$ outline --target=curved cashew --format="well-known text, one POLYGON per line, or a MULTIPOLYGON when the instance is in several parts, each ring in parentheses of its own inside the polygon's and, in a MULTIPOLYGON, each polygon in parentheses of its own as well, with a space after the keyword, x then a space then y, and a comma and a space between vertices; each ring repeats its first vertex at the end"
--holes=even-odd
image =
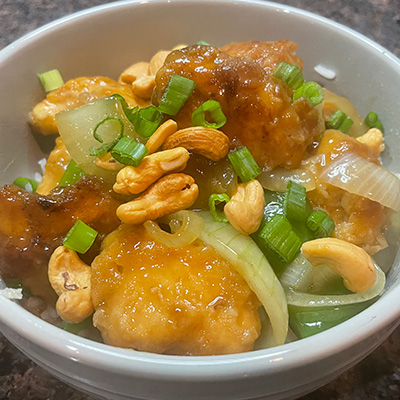
POLYGON ((164 50, 157 52, 152 58, 149 64, 148 73, 150 75, 155 75, 162 66, 163 65, 166 58, 171 51, 162 51, 164 50))
POLYGON ((134 64, 133 64, 129 67, 123 71, 119 78, 119 82, 122 83, 128 84, 132 84, 139 76, 148 75, 149 66, 149 62, 138 62, 134 64))
POLYGON ((359 142, 366 144, 372 151, 375 156, 378 157, 383 150, 384 150, 385 146, 383 142, 383 135, 381 131, 379 129, 375 128, 371 128, 364 134, 363 135, 356 138, 359 142))
POLYGON ((152 93, 155 86, 155 76, 153 75, 145 75, 141 76, 138 76, 132 84, 132 92, 137 96, 143 99, 147 100, 151 98, 152 93))
POLYGON ((239 232, 245 235, 248 235, 257 231, 261 222, 263 216, 265 203, 264 191, 259 181, 255 179, 246 183, 242 183, 238 185, 236 193, 232 196, 230 201, 225 205, 224 210, 226 216, 233 227, 239 232))
POLYGON ((304 257, 314 266, 324 264, 328 266, 333 270, 343 277, 344 285, 353 292, 362 292, 370 288, 374 283, 376 279, 376 270, 372 259, 365 250, 353 244, 337 238, 322 238, 303 243, 301 250, 304 257))
POLYGON ((91 268, 80 260, 76 252, 64 246, 59 246, 53 253, 49 261, 48 270, 48 275, 51 285, 59 297, 56 304, 56 308, 57 312, 62 319, 69 323, 79 323, 91 315, 95 311, 91 299, 91 268))
POLYGON ((175 173, 163 177, 147 189, 142 195, 135 199, 118 207, 117 211, 117 215, 123 222, 131 224, 140 224, 149 220, 154 220, 163 216, 182 210, 186 209, 192 205, 198 196, 198 186, 194 183, 194 179, 188 175, 180 173, 175 173))
POLYGON ((213 161, 217 161, 226 156, 229 150, 230 140, 223 132, 212 128, 199 126, 195 126, 179 130, 166 139, 163 145, 163 150, 179 147, 183 147, 190 151, 204 156, 213 161))
POLYGON ((122 169, 117 175, 116 182, 113 187, 114 191, 118 193, 127 195, 132 194, 139 194, 164 175, 168 173, 181 171, 185 168, 189 158, 189 152, 182 147, 179 147, 174 149, 157 152, 145 157, 137 167, 127 166, 122 169))
POLYGON ((163 144, 167 138, 173 134, 177 131, 177 124, 174 120, 170 119, 159 126, 159 127, 148 140, 146 144, 147 149, 149 154, 155 153, 163 144))

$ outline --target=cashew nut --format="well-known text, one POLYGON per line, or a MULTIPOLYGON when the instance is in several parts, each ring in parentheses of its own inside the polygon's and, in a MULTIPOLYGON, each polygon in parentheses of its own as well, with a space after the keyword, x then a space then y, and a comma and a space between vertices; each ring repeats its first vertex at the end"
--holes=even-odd
POLYGON ((134 94, 135 95, 143 99, 150 99, 153 92, 153 90, 155 86, 155 76, 153 75, 141 75, 143 76, 138 76, 134 82, 132 84, 132 90, 134 94))
POLYGON ((197 126, 179 130, 167 138, 163 145, 163 149, 169 149, 177 147, 183 147, 190 151, 205 156, 213 161, 217 161, 228 155, 230 140, 223 132, 212 128, 197 126))
POLYGON ((173 134, 177 131, 177 124, 174 120, 170 119, 159 126, 159 127, 148 140, 146 144, 147 149, 149 154, 155 153, 163 144, 167 138, 173 134))
POLYGON ((259 181, 254 179, 254 180, 244 183, 238 184, 236 193, 232 196, 230 201, 225 205, 224 210, 226 216, 233 227, 242 234, 248 235, 257 231, 263 217, 265 202, 264 191, 259 181))
POLYGON ((383 137, 382 133, 379 129, 375 128, 370 128, 365 134, 361 136, 356 138, 359 142, 366 144, 372 151, 375 156, 378 157, 383 150, 384 150, 385 146, 383 142, 383 137))
POLYGON ((127 203, 120 205, 117 210, 117 215, 121 221, 131 224, 140 224, 148 220, 154 220, 163 216, 182 210, 186 209, 192 205, 198 196, 198 186, 194 183, 194 179, 188 175, 180 173, 175 173, 163 177, 151 186, 139 197, 127 203))
POLYGON ((168 173, 181 171, 185 168, 189 158, 189 152, 182 147, 179 147, 174 149, 157 152, 145 157, 137 167, 129 166, 124 167, 117 175, 116 182, 113 187, 114 191, 118 193, 127 195, 132 194, 139 194, 164 175, 168 173))
POLYGON ((149 75, 155 75, 162 66, 163 65, 166 58, 171 51, 158 51, 152 58, 149 65, 148 72, 149 75))
POLYGON ((304 257, 314 266, 324 264, 328 266, 333 270, 343 277, 344 285, 353 292, 362 292, 370 288, 374 283, 376 279, 376 270, 372 259, 365 250, 353 244, 337 238, 323 238, 305 242, 302 246, 301 251, 304 257))
POLYGON ((138 62, 125 69, 122 73, 119 78, 119 83, 131 84, 140 76, 146 75, 148 74, 149 64, 148 62, 138 62))
POLYGON ((48 275, 51 285, 59 297, 56 304, 56 308, 57 312, 62 319, 69 323, 79 323, 91 315, 95 311, 91 299, 91 268, 82 261, 78 256, 76 252, 64 246, 59 246, 53 253, 49 261, 48 270, 48 275))

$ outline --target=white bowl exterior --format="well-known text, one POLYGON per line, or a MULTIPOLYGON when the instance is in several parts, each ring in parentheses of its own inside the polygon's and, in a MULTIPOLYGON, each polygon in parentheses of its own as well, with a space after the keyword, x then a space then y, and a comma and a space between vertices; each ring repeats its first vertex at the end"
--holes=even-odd
MULTIPOLYGON (((299 44, 298 54, 305 60, 304 76, 309 80, 316 80, 353 101, 362 115, 371 110, 378 112, 387 127, 385 161, 388 167, 399 174, 400 168, 394 157, 399 151, 399 120, 397 114, 400 66, 399 60, 379 46, 360 35, 325 19, 284 6, 265 2, 219 0, 215 1, 153 1, 149 2, 124 2, 108 4, 61 20, 38 30, 0 52, 0 127, 2 134, 0 151, 1 185, 29 172, 40 172, 37 162, 44 154, 31 133, 25 117, 43 94, 35 74, 57 67, 66 79, 84 75, 104 75, 116 78, 123 69, 135 61, 147 60, 158 50, 171 48, 179 43, 193 43, 203 39, 217 46, 234 41, 291 39, 299 44), (329 81, 316 74, 312 67, 321 63, 337 72, 336 80, 329 81)), ((2 332, 19 348, 37 362, 62 379, 78 387, 110 399, 229 399, 245 399, 265 396, 269 399, 282 399, 303 394, 327 382, 364 357, 384 340, 397 325, 400 311, 392 306, 400 303, 399 264, 397 260, 388 280, 388 289, 379 301, 349 321, 316 336, 276 348, 236 355, 188 358, 150 354, 115 348, 77 337, 51 326, 0 296, 0 323, 2 332)))

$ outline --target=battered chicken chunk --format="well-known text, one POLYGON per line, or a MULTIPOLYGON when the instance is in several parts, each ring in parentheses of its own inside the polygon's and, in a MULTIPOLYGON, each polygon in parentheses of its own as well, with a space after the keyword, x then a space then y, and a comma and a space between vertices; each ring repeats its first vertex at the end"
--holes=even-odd
POLYGON ((54 249, 60 245, 66 234, 75 222, 79 219, 96 229, 100 234, 97 243, 86 256, 89 263, 99 250, 101 239, 120 224, 115 212, 121 201, 113 197, 113 192, 98 179, 87 176, 72 186, 55 188, 48 196, 29 193, 14 185, 7 185, 0 189, 0 274, 4 279, 15 278, 21 279, 24 284, 29 287, 34 295, 42 296, 51 302, 54 296, 47 277, 48 261, 54 249))
POLYGON ((240 275, 211 247, 198 240, 192 244, 178 248, 170 248, 154 240, 143 227, 123 224, 104 240, 101 253, 92 264, 92 299, 96 311, 93 317, 93 323, 101 332, 105 343, 117 346, 158 353, 182 355, 202 355, 236 353, 251 350, 260 330, 260 322, 258 313, 259 301, 240 275))
MULTIPOLYGON (((363 197, 347 192, 344 190, 320 181, 316 180, 317 185, 315 190, 308 192, 307 196, 314 207, 322 209, 328 213, 335 222, 335 226, 334 237, 342 239, 355 244, 361 247, 371 255, 386 247, 387 243, 382 233, 387 222, 387 209, 378 203, 363 197)), ((332 130, 326 130, 318 147, 316 155, 324 158, 324 165, 328 164, 341 154, 348 152, 352 152, 374 163, 379 164, 375 150, 367 145, 353 138, 338 131, 332 130)))
POLYGON ((273 42, 249 41, 232 43, 221 48, 222 51, 232 56, 238 57, 241 56, 249 57, 256 61, 268 74, 272 74, 281 61, 296 65, 302 70, 303 62, 295 53, 298 47, 296 43, 286 40, 280 40, 273 42))
POLYGON ((280 165, 289 168, 295 168, 306 155, 308 146, 317 138, 322 130, 320 113, 304 98, 292 103, 290 90, 280 81, 270 75, 255 61, 248 57, 233 57, 215 48, 208 46, 197 45, 174 51, 168 55, 164 64, 157 74, 155 90, 153 94, 153 103, 159 104, 172 75, 176 74, 189 78, 197 83, 193 93, 175 118, 180 128, 192 126, 191 117, 194 110, 207 100, 212 99, 219 101, 228 122, 220 129, 231 138, 231 148, 246 145, 260 166, 270 168, 280 165))
POLYGON ((58 112, 74 108, 93 101, 97 99, 110 96, 114 94, 119 94, 124 97, 130 106, 133 107, 137 105, 144 106, 148 105, 148 103, 134 96, 130 85, 121 84, 107 77, 96 76, 98 77, 82 77, 70 80, 60 87, 60 88, 50 92, 45 99, 36 105, 30 114, 30 121, 35 130, 45 135, 58 134, 57 123, 56 125, 55 116, 58 112))

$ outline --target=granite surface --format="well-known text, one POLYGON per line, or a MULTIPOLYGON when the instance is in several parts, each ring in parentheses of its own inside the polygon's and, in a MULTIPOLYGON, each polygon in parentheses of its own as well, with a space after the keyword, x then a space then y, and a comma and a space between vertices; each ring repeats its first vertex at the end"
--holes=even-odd
MULTIPOLYGON (((302 398, 302 400, 361 400, 400 399, 400 328, 398 328, 379 348, 356 366, 346 372, 333 382, 302 398)), ((280 2, 322 15, 354 29, 381 44, 400 58, 400 0, 283 0, 280 2)), ((92 398, 62 383, 29 360, 0 335, 0 400, 91 400, 92 398)), ((76 11, 108 2, 103 0, 0 0, 0 49, 26 33, 46 23, 76 11)))

